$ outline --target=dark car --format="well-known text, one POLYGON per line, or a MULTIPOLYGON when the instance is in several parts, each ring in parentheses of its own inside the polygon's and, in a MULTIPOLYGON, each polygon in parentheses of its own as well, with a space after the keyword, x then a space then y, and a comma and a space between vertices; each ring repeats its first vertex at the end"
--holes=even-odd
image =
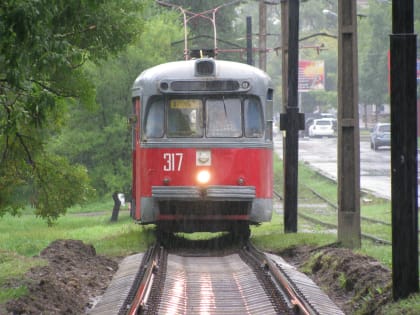
POLYGON ((370 139, 371 149, 375 150, 376 151, 379 147, 384 146, 390 146, 391 144, 391 127, 390 123, 379 123, 375 125, 375 126, 372 130, 370 139))

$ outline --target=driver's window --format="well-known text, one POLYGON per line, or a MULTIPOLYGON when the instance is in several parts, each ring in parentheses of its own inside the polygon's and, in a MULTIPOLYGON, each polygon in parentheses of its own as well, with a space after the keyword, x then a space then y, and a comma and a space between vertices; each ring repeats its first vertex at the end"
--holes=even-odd
POLYGON ((201 99, 170 99, 168 105, 167 126, 167 137, 202 137, 203 133, 202 122, 203 118, 202 111, 202 107, 203 107, 201 99))

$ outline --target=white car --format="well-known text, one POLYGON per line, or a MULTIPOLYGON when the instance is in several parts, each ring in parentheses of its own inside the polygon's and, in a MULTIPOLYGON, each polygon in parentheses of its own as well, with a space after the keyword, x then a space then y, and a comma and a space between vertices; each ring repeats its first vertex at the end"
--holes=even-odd
POLYGON ((315 119, 309 128, 309 137, 318 137, 316 136, 323 137, 321 136, 333 137, 335 132, 334 129, 334 124, 332 119, 326 118, 324 119, 315 119))

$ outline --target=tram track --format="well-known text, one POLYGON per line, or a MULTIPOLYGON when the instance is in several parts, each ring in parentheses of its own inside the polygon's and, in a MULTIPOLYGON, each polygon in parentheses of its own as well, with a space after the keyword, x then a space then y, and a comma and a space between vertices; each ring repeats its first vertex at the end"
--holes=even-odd
MULTIPOLYGON (((337 224, 325 222, 325 221, 315 218, 313 216, 306 214, 301 211, 299 211, 298 216, 305 220, 318 225, 325 227, 329 229, 336 229, 338 228, 337 224)), ((372 235, 365 233, 361 233, 361 237, 368 240, 372 241, 378 244, 388 245, 392 245, 392 242, 387 240, 382 239, 373 235, 372 235)), ((324 198, 320 195, 319 194, 315 194, 316 196, 325 202, 329 205, 335 207, 336 211, 337 210, 337 206, 335 206, 329 201, 324 198)), ((280 200, 282 200, 282 199, 281 195, 277 192, 273 191, 274 195, 280 200)), ((376 222, 376 223, 388 225, 386 224, 388 223, 380 221, 382 222, 376 222)), ((307 187, 311 192, 314 192, 311 188, 307 187)), ((372 220, 371 223, 372 223, 377 220, 372 220)))
MULTIPOLYGON (((332 202, 323 196, 315 190, 312 188, 306 185, 303 186, 316 196, 330 206, 336 211, 338 211, 338 207, 337 204, 332 202)), ((367 223, 380 224, 388 227, 392 227, 392 225, 391 223, 376 219, 368 217, 363 216, 359 216, 361 220, 366 222, 367 223)), ((420 234, 420 229, 418 231, 420 234)))
MULTIPOLYGON (((338 207, 337 204, 332 202, 323 196, 315 190, 312 188, 306 185, 304 185, 306 189, 307 189, 316 196, 323 201, 333 208, 336 211, 338 211, 338 207)), ((361 220, 366 222, 369 223, 379 224, 391 227, 391 223, 385 222, 381 220, 371 218, 363 216, 360 217, 361 220)))
POLYGON ((108 290, 90 314, 195 314, 199 313, 218 314, 344 314, 313 281, 277 256, 260 252, 248 242, 242 247, 226 253, 202 251, 195 250, 191 252, 167 250, 157 244, 153 245, 145 254, 129 256, 122 263, 108 290), (120 289, 123 287, 132 287, 128 294, 120 289))

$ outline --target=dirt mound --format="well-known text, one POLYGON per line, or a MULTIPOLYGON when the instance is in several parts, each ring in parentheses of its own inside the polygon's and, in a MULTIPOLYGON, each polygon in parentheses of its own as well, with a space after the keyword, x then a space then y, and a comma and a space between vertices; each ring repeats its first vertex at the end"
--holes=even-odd
POLYGON ((305 247, 293 248, 281 253, 284 258, 299 267, 311 277, 335 302, 346 314, 381 314, 380 307, 392 301, 392 276, 391 271, 383 266, 377 261, 370 257, 357 254, 348 249, 338 248, 334 247, 315 248, 305 247))
POLYGON ((105 257, 96 255, 95 248, 91 245, 87 245, 80 241, 74 240, 57 240, 52 243, 45 249, 39 255, 50 263, 46 266, 34 268, 29 271, 25 278, 29 294, 13 301, 8 302, 6 306, 7 310, 11 314, 84 314, 86 309, 90 307, 94 297, 101 295, 105 290, 118 266, 117 262, 105 257))

